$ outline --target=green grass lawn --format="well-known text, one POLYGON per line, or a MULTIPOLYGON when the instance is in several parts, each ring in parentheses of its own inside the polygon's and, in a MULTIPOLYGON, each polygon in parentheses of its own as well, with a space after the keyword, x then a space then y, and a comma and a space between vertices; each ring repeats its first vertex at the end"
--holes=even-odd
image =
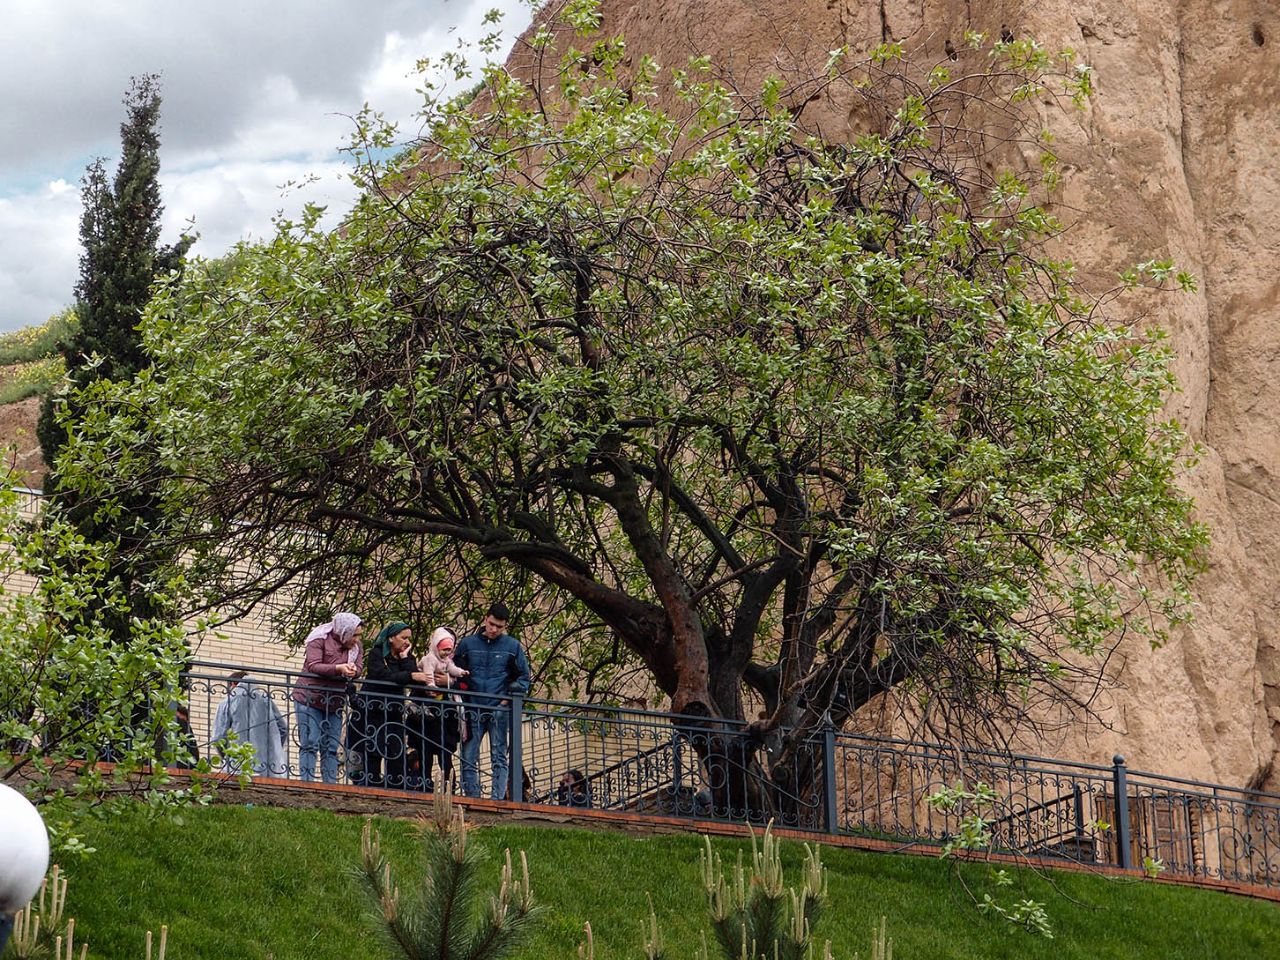
MULTIPOLYGON (((246 958, 363 960, 390 957, 375 934, 374 911, 353 879, 363 820, 320 812, 220 806, 184 813, 181 820, 148 820, 141 812, 91 825, 86 839, 98 852, 70 866, 69 914, 77 918, 77 939, 88 939, 93 957, 140 958, 144 931, 170 925, 170 960, 246 958)), ((920 958, 1280 958, 1280 905, 1157 883, 1062 873, 1046 877, 1018 870, 1016 893, 1045 901, 1056 933, 1053 941, 978 913, 951 865, 933 858, 824 850, 831 904, 816 933, 831 940, 837 960, 868 955, 872 926, 885 914, 897 960, 920 958)), ((706 913, 697 871, 701 837, 636 838, 614 833, 522 827, 475 829, 471 839, 488 850, 495 886, 504 847, 527 850, 535 898, 546 907, 535 938, 519 955, 525 960, 574 960, 584 921, 592 923, 598 960, 642 958, 640 926, 650 894, 672 957, 692 958, 706 913)), ((418 849, 411 822, 379 822, 389 856, 407 873, 418 849)), ((986 866, 966 864, 963 877, 976 889, 989 889, 986 866)), ((716 839, 716 848, 729 861, 742 843, 716 839)), ((787 845, 789 870, 797 867, 801 848, 787 845)))

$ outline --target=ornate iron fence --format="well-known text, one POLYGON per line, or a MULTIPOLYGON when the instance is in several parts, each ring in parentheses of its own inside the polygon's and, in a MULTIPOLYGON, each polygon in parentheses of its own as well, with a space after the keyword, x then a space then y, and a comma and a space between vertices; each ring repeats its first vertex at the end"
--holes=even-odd
POLYGON ((246 739, 256 747, 250 774, 428 792, 445 779, 468 794, 666 817, 776 823, 796 829, 883 837, 907 844, 942 844, 959 834, 965 816, 982 816, 995 850, 1280 888, 1280 795, 1129 771, 1121 757, 1103 766, 824 730, 802 746, 801 765, 812 775, 791 790, 774 783, 764 771, 772 744, 757 742, 743 723, 535 698, 487 701, 456 691, 443 698, 420 691, 412 695, 363 681, 322 689, 298 683, 305 673, 252 668, 242 678, 236 665, 200 662, 186 674, 193 733, 215 768, 239 772, 227 744, 246 739), (928 801, 941 787, 982 787, 985 800, 940 807, 928 801))
POLYGON ((1127 778, 1130 859, 1137 865, 1150 860, 1176 875, 1207 877, 1280 888, 1280 796, 1249 790, 1133 771, 1127 778))
POLYGON ((923 742, 838 734, 836 756, 841 827, 846 831, 940 843, 959 835, 964 817, 982 816, 996 849, 1089 862, 1116 862, 1106 854, 1114 793, 1112 768, 976 750, 957 750, 923 742), (991 791, 985 803, 965 802, 945 807, 934 806, 926 799, 945 788, 965 787, 971 792, 980 785, 991 791))

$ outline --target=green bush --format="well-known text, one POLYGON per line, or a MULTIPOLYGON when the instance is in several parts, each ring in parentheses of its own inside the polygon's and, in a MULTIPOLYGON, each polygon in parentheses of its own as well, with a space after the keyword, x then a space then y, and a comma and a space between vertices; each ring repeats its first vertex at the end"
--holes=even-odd
POLYGON ((65 364, 61 355, 55 354, 45 357, 9 365, 0 382, 0 404, 14 403, 31 396, 43 395, 53 390, 62 379, 65 373, 65 364))
POLYGON ((28 327, 0 336, 0 365, 13 365, 53 357, 58 354, 63 344, 78 327, 78 319, 74 308, 68 307, 46 320, 43 324, 28 327))

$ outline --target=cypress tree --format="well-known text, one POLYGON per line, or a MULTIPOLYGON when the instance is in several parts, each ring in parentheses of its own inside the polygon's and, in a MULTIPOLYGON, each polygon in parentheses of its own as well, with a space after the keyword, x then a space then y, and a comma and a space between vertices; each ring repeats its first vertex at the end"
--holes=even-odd
MULTIPOLYGON (((155 277, 179 267, 192 239, 186 237, 171 247, 158 246, 162 210, 159 185, 159 121, 161 100, 157 75, 145 75, 134 79, 124 102, 127 117, 121 126, 121 157, 112 183, 108 185, 104 162, 100 157, 88 166, 82 182, 82 197, 80 277, 75 290, 79 328, 62 348, 68 374, 75 389, 97 378, 128 379, 146 366, 137 325, 148 298, 155 277)), ((56 468, 51 467, 68 434, 55 420, 54 405, 65 402, 75 417, 77 403, 73 392, 65 397, 46 397, 37 433, 51 471, 45 486, 57 488, 56 468)))
POLYGON ((155 278, 180 267, 193 238, 184 237, 173 246, 160 247, 159 126, 161 100, 158 76, 148 74, 134 78, 124 101, 127 116, 121 126, 121 157, 111 184, 101 157, 89 165, 82 180, 81 253, 79 278, 75 291, 79 326, 62 347, 71 389, 45 399, 36 431, 49 469, 45 479, 46 509, 59 511, 74 523, 88 539, 117 544, 113 574, 120 579, 131 608, 120 615, 119 634, 127 637, 128 618, 158 615, 144 585, 161 559, 147 550, 147 531, 156 511, 146 490, 127 494, 108 520, 97 517, 93 506, 79 501, 70 491, 60 489, 56 458, 69 436, 63 423, 80 419, 84 412, 77 391, 99 378, 130 379, 147 365, 137 324, 155 278), (65 405, 64 422, 56 416, 65 405))

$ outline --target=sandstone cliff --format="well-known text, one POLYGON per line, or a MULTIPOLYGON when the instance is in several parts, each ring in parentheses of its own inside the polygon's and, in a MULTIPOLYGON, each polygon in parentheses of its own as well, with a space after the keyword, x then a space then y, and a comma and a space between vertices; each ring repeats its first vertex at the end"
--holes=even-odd
MULTIPOLYGON (((1280 393, 1268 391, 1267 374, 1280 345, 1280 281, 1273 266, 1280 243, 1280 183, 1271 158, 1280 152, 1280 9, 1270 0, 738 0, 603 0, 604 30, 625 35, 630 50, 654 54, 665 65, 681 64, 691 53, 707 53, 746 85, 768 74, 822 66, 828 51, 847 43, 857 50, 890 38, 904 43, 911 57, 941 62, 948 44, 961 49, 965 29, 1034 37, 1051 47, 1074 47, 1097 71, 1099 95, 1086 112, 1052 118, 1068 180, 1056 210, 1074 228, 1065 242, 1087 278, 1097 286, 1137 260, 1169 255, 1200 278, 1198 295, 1163 299, 1154 305, 1174 341, 1182 393, 1170 403, 1203 452, 1201 463, 1186 481, 1214 535, 1210 567, 1199 583, 1199 621, 1157 652, 1141 644, 1121 648, 1103 724, 1037 746, 1058 755, 1105 762, 1120 751, 1134 767, 1241 785, 1280 790, 1280 635, 1273 620, 1280 579, 1280 509, 1274 480, 1280 473, 1280 393)), ((840 103, 818 102, 806 109, 830 137, 851 129, 849 113, 840 103)))

